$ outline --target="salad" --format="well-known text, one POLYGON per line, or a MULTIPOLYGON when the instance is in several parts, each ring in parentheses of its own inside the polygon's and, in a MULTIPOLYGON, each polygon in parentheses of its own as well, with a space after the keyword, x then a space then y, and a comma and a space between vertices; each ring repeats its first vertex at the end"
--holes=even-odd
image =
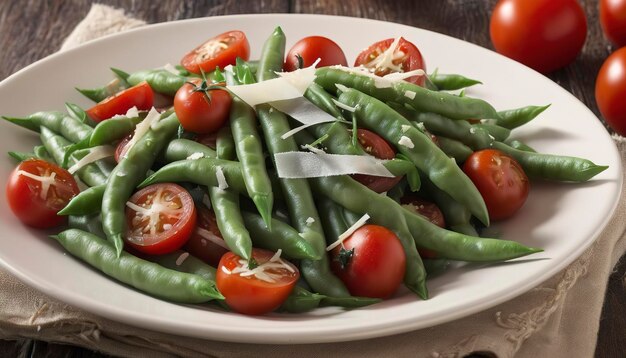
POLYGON ((249 61, 249 45, 244 33, 235 30, 215 37, 184 55, 180 65, 129 73, 115 69, 116 80, 100 88, 80 91, 97 103, 86 111, 69 103, 65 112, 38 112, 26 118, 3 117, 8 121, 40 133, 42 144, 29 153, 10 152, 19 162, 7 185, 7 197, 14 214, 26 225, 43 228, 60 227, 55 237, 67 251, 114 278, 151 295, 176 302, 197 303, 211 301, 239 313, 257 315, 276 310, 300 312, 327 305, 351 308, 369 305, 392 296, 402 284, 423 299, 428 299, 427 277, 445 267, 448 260, 499 262, 541 251, 509 240, 479 237, 480 231, 492 221, 510 218, 522 206, 529 192, 529 177, 582 183, 607 168, 583 159, 537 153, 522 142, 508 140, 510 131, 538 116, 546 107, 533 106, 497 112, 489 103, 454 92, 479 82, 459 75, 425 74, 425 61, 416 46, 402 37, 376 42, 360 54, 351 68, 337 43, 323 37, 301 39, 285 56, 285 35, 278 27, 265 43, 259 62, 249 61), (87 187, 80 191, 74 175, 87 187))

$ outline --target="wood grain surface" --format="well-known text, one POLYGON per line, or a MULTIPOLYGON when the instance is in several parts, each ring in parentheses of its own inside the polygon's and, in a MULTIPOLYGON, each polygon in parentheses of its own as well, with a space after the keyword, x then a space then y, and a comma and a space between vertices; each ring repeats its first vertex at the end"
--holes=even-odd
MULTIPOLYGON (((127 13, 151 23, 199 17, 247 13, 309 13, 339 15, 368 18, 401 23, 442 33, 493 49, 489 37, 489 17, 496 0, 416 0, 398 1, 376 0, 230 0, 226 1, 206 0, 164 0, 160 1, 138 0, 104 0, 96 1, 74 0, 0 0, 0 80, 26 66, 58 50, 64 39, 88 12, 92 2, 102 3, 125 9, 127 13)), ((598 0, 578 0, 584 7, 588 22, 588 33, 583 51, 572 64, 548 76, 578 98, 600 117, 594 96, 595 77, 603 61, 614 49, 602 34, 598 18, 598 0)), ((601 320, 596 357, 626 357, 626 293, 623 283, 626 265, 623 261, 610 278, 601 320)), ((0 357, 102 357, 103 355, 79 348, 28 340, 16 341, 0 341, 0 357)))

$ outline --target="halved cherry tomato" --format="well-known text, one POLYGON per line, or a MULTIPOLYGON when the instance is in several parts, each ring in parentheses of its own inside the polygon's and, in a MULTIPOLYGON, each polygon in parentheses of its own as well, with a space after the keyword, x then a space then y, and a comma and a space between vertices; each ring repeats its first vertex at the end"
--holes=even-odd
POLYGON ((609 39, 619 47, 626 45, 626 0, 600 0, 600 20, 602 28, 609 39))
POLYGON ((497 150, 487 149, 472 153, 463 166, 463 170, 472 181, 481 194, 487 207, 489 215, 492 220, 502 220, 510 217, 521 208, 528 196, 529 190, 529 181, 524 171, 520 165, 516 160, 497 150))
MULTIPOLYGON (((434 224, 442 228, 445 228, 445 219, 443 214, 439 207, 434 203, 411 194, 410 194, 400 199, 403 206, 409 210, 424 217, 434 224)), ((422 258, 436 258, 438 257, 437 253, 431 250, 421 248, 417 248, 422 258)))
POLYGON ((626 137, 626 48, 621 48, 613 53, 606 59, 597 76, 595 88, 595 96, 599 109, 607 123, 619 134, 626 137))
POLYGON ((249 59, 250 51, 249 43, 246 36, 243 32, 235 30, 223 33, 212 38, 188 53, 181 59, 181 63, 188 71, 198 74, 202 72, 207 73, 214 71, 216 67, 224 68, 229 65, 235 65, 236 58, 238 57, 246 61, 249 59))
MULTIPOLYGON (((388 142, 377 134, 368 130, 359 128, 357 131, 358 141, 367 153, 379 159, 389 160, 394 158, 396 153, 394 149, 390 146, 388 142)), ((396 177, 390 178, 359 174, 354 174, 353 178, 377 193, 382 193, 387 191, 397 184, 403 177, 396 177)))
POLYGON ((284 71, 289 72, 297 69, 311 66, 319 57, 320 61, 316 66, 316 68, 334 65, 338 65, 347 66, 347 61, 343 50, 333 41, 328 38, 320 36, 310 36, 300 40, 291 48, 287 54, 283 68, 284 71))
POLYGON ((333 271, 344 283, 352 295, 379 298, 387 298, 394 294, 402 282, 405 273, 406 257, 402 246, 396 235, 385 227, 377 225, 364 225, 358 229, 340 245, 331 251, 331 267, 333 271))
POLYGON ((131 107, 136 107, 140 110, 148 110, 153 106, 154 100, 154 92, 147 82, 142 82, 134 86, 122 91, 112 96, 107 98, 86 111, 90 118, 97 122, 108 119, 116 115, 124 115, 131 107))
POLYGON ((38 159, 30 159, 20 163, 11 173, 6 188, 6 195, 9 206, 14 214, 26 225, 37 228, 49 228, 59 226, 66 221, 66 217, 57 215, 57 212, 67 205, 71 198, 77 195, 80 191, 74 178, 67 170, 45 161, 38 159))
POLYGON ((197 214, 197 225, 193 233, 187 242, 184 247, 190 254, 208 263, 213 267, 217 267, 222 256, 229 251, 225 243, 219 230, 214 212, 203 205, 196 206, 197 214))
POLYGON ((542 73, 547 73, 565 66, 574 60, 582 48, 585 41, 587 30, 587 23, 584 11, 577 0, 500 0, 495 7, 490 19, 490 33, 492 42, 497 52, 522 63, 542 73))
MULTIPOLYGON (((354 66, 364 65, 365 67, 375 69, 375 74, 381 76, 394 72, 408 72, 419 69, 426 71, 426 65, 419 49, 412 43, 401 37, 392 58, 393 67, 390 68, 385 62, 377 65, 376 60, 382 58, 383 53, 393 44, 395 39, 391 38, 374 43, 369 47, 358 55, 354 66)), ((423 86, 425 82, 425 76, 414 76, 406 79, 406 81, 423 86)))
POLYGON ((125 137, 117 144, 114 155, 114 158, 117 163, 119 163, 121 159, 126 153, 128 148, 127 147, 129 143, 132 138, 132 135, 129 135, 125 137))
POLYGON ((182 247, 187 241, 195 228, 196 220, 196 209, 191 195, 182 187, 176 184, 168 183, 161 183, 148 186, 135 193, 126 204, 126 216, 128 228, 125 238, 125 242, 140 252, 156 255, 170 253, 182 247))
POLYGON ((252 249, 252 257, 258 266, 263 268, 260 273, 250 274, 249 262, 230 252, 223 256, 217 269, 216 284, 219 291, 224 295, 227 305, 236 312, 251 315, 260 315, 273 311, 281 305, 292 291, 300 275, 298 269, 292 264, 282 259, 271 262, 269 261, 275 254, 266 250, 252 249))
POLYGON ((229 93, 224 90, 207 90, 203 89, 206 83, 200 80, 196 80, 189 83, 184 84, 177 92, 174 99, 174 108, 180 122, 185 130, 202 134, 215 132, 226 122, 229 116, 232 99, 229 93))

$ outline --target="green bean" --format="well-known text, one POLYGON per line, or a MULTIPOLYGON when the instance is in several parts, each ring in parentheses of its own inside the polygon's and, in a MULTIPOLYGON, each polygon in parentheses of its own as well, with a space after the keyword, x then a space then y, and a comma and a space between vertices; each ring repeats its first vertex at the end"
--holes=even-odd
POLYGON ((271 225, 271 215, 274 198, 270 179, 266 169, 261 138, 256 128, 256 119, 253 110, 239 99, 233 97, 233 103, 231 107, 230 121, 232 133, 235 141, 235 146, 238 158, 241 163, 244 179, 248 194, 252 199, 261 215, 268 226, 271 225))
POLYGON ((325 233, 326 239, 326 244, 329 245, 333 244, 339 237, 341 235, 346 232, 351 225, 347 223, 343 214, 343 208, 331 200, 325 197, 318 197, 316 201, 325 233))
POLYGON ((182 160, 184 160, 195 153, 199 153, 208 158, 216 158, 217 154, 214 150, 202 144, 192 140, 186 139, 174 139, 168 143, 164 151, 163 160, 167 163, 182 160))
POLYGON ((347 176, 333 176, 333 177, 310 178, 311 185, 316 192, 325 196, 336 203, 349 210, 359 214, 368 214, 374 223, 387 227, 397 235, 403 247, 406 257, 406 268, 404 282, 407 287, 424 299, 429 297, 425 283, 426 273, 412 237, 408 229, 402 211, 392 199, 378 194, 347 176))
POLYGON ((58 165, 67 168, 67 166, 62 165, 67 152, 67 148, 72 144, 62 136, 57 134, 51 130, 46 127, 41 127, 40 132, 40 139, 47 151, 58 165))
POLYGON ((428 273, 428 279, 431 279, 444 273, 450 266, 450 262, 446 259, 424 259, 424 265, 428 273))
POLYGON ((46 148, 42 145, 39 145, 34 147, 33 151, 37 158, 50 162, 54 161, 49 153, 46 148))
POLYGON ((106 186, 107 185, 104 184, 91 187, 84 190, 70 200, 70 201, 63 209, 58 212, 58 215, 87 215, 99 213, 101 209, 103 196, 106 186))
POLYGON ((327 296, 311 292, 299 286, 295 286, 291 293, 283 303, 278 310, 291 313, 301 313, 313 310, 313 309, 318 308, 323 298, 327 296))
POLYGON ((380 101, 353 89, 348 89, 339 96, 339 101, 352 107, 356 107, 355 113, 361 123, 375 131, 390 143, 394 143, 399 151, 413 162, 419 170, 427 174, 433 183, 469 209, 480 221, 488 226, 489 220, 487 210, 481 195, 471 181, 451 159, 437 147, 429 137, 413 126, 409 121, 380 101), (408 143, 403 146, 403 140, 408 143))
POLYGON ((336 84, 341 84, 366 93, 385 102, 394 102, 408 105, 420 111, 437 113, 453 119, 490 118, 498 118, 498 114, 493 107, 483 100, 473 98, 457 96, 443 92, 431 91, 417 85, 404 81, 394 82, 388 87, 381 88, 377 87, 374 79, 368 76, 347 72, 343 70, 326 67, 317 70, 315 82, 319 84, 333 94, 336 90, 336 84))
POLYGON ((498 112, 497 124, 502 127, 510 129, 513 129, 523 125, 529 122, 540 114, 551 106, 549 104, 544 106, 530 106, 507 110, 498 112))
POLYGON ((222 299, 223 297, 217 290, 214 282, 196 275, 178 272, 164 268, 156 264, 143 260, 125 252, 118 253, 116 249, 108 242, 92 234, 76 229, 69 229, 54 237, 68 252, 98 269, 107 275, 153 296, 180 303, 199 303, 206 302, 212 299, 222 299))
POLYGON ((431 79, 430 76, 425 76, 425 88, 432 91, 439 91, 439 89, 431 79))
POLYGON ((65 103, 66 110, 70 116, 90 126, 90 127, 94 127, 96 124, 89 116, 84 109, 75 104, 69 103, 65 103))
POLYGON ((439 90, 457 90, 472 86, 478 84, 483 84, 480 81, 465 77, 461 75, 457 74, 441 74, 437 72, 427 76, 437 88, 439 90))
POLYGON ((165 69, 155 69, 151 70, 146 70, 135 72, 129 75, 127 79, 128 82, 132 87, 144 81, 146 81, 155 92, 165 94, 170 96, 174 96, 179 88, 185 84, 186 78, 180 75, 175 74, 165 69))
POLYGON ((77 143, 89 137, 91 133, 92 129, 89 125, 83 123, 77 119, 59 112, 53 111, 47 112, 37 112, 25 118, 2 117, 12 123, 39 132, 39 127, 44 126, 61 135, 71 142, 77 143))
POLYGON ((375 298, 364 297, 350 296, 340 297, 326 296, 320 301, 320 306, 337 306, 347 308, 358 308, 368 306, 382 301, 381 299, 375 298))
POLYGON ((102 224, 99 213, 93 213, 95 214, 81 215, 72 215, 68 216, 68 226, 73 229, 78 229, 92 234, 99 237, 106 237, 102 228, 102 224))
POLYGON ((140 115, 142 116, 129 118, 127 117, 122 117, 109 119, 98 123, 91 134, 89 140, 89 147, 97 146, 105 144, 110 144, 117 140, 123 139, 125 137, 132 134, 137 124, 141 122, 146 115, 140 115))
POLYGON ((559 181, 586 182, 596 175, 609 167, 597 165, 586 159, 574 157, 538 153, 514 149, 503 143, 495 142, 493 147, 511 156, 520 164, 528 176, 543 179, 559 181))
POLYGON ((35 153, 31 153, 14 151, 9 151, 7 154, 18 162, 20 162, 31 159, 38 159, 37 155, 35 153))
POLYGON ((236 160, 237 157, 235 148, 235 144, 229 127, 225 126, 218 131, 216 141, 216 151, 218 159, 231 160, 236 160))
POLYGON ((503 143, 515 149, 525 151, 532 152, 536 152, 536 150, 524 143, 519 140, 508 140, 503 143))
MULTIPOLYGON (((87 164, 76 171, 76 173, 83 183, 91 187, 105 184, 110 174, 115 166, 110 160, 104 159, 100 159, 95 162, 87 164)), ((71 155, 68 163, 70 167, 90 153, 91 149, 84 149, 73 152, 71 155)))
POLYGON ((182 255, 188 254, 186 251, 178 250, 171 253, 162 255, 157 255, 148 257, 149 260, 169 269, 196 275, 211 281, 215 281, 216 277, 216 269, 197 258, 192 255, 187 256, 186 258, 182 259, 182 255))
POLYGON ((471 224, 471 214, 467 208, 462 205, 438 188, 427 179, 423 180, 425 190, 429 193, 431 197, 442 212, 447 226, 450 230, 472 236, 479 236, 475 229, 471 224))
POLYGON ((170 163, 164 166, 140 183, 138 187, 144 187, 151 184, 165 182, 181 182, 185 181, 204 186, 215 187, 219 186, 216 173, 220 167, 224 175, 228 188, 246 196, 247 192, 243 178, 240 163, 210 158, 201 158, 199 159, 181 160, 170 163))
POLYGON ((140 138, 127 152, 122 158, 109 177, 102 200, 102 217, 104 230, 108 240, 112 241, 119 255, 123 247, 122 236, 126 228, 125 211, 125 204, 138 184, 144 179, 159 152, 176 133, 179 123, 175 114, 166 112, 157 123, 152 125, 149 131, 140 138))
POLYGON ((474 124, 473 127, 478 128, 484 129, 487 133, 497 141, 503 141, 509 137, 511 130, 500 126, 495 124, 484 124, 474 124))
POLYGON ((458 163, 462 163, 473 153, 472 149, 467 146, 461 142, 456 140, 445 137, 439 136, 437 140, 439 146, 444 153, 450 157, 454 158, 458 163))
MULTIPOLYGON (((333 98, 326 90, 316 83, 312 82, 309 86, 303 96, 320 108, 339 120, 344 120, 342 113, 333 101, 333 98)), ((326 123, 322 124, 316 127, 330 126, 332 124, 326 123)))
MULTIPOLYGON (((332 275, 325 251, 325 242, 324 235, 307 179, 281 179, 280 182, 293 227, 314 247, 321 260, 302 260, 300 265, 302 275, 310 286, 317 292, 332 296, 349 296, 349 292, 338 278, 332 275), (306 222, 310 217, 313 221, 310 226, 306 222)), ((290 130, 287 118, 283 113, 272 109, 268 104, 257 105, 257 111, 268 149, 272 157, 277 153, 293 151, 298 151, 298 147, 293 137, 282 139, 281 135, 290 130)), ((257 75, 260 81, 276 77, 275 71, 281 71, 284 58, 285 37, 282 30, 278 27, 264 45, 257 75)))
POLYGON ((474 237, 443 229, 432 223, 427 219, 404 208, 404 216, 415 241, 419 247, 435 251, 442 257, 453 260, 458 260, 472 262, 489 262, 504 261, 524 256, 543 251, 544 250, 528 247, 513 241, 474 237))
POLYGON ((86 89, 76 88, 77 92, 78 91, 86 97, 97 103, 102 101, 107 98, 129 87, 129 84, 123 79, 118 76, 112 80, 105 86, 92 89, 86 89))

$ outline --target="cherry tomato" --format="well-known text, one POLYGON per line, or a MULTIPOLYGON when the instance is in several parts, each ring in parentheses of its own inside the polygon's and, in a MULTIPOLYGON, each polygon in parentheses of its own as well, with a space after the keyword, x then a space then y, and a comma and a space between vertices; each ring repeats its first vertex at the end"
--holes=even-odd
POLYGON ((182 86, 177 92, 174 99, 174 108, 180 122, 185 130, 202 134, 215 132, 226 122, 229 116, 232 99, 229 93, 224 90, 204 90, 206 83, 200 80, 196 80, 182 86))
POLYGON ((70 199, 80 192, 76 181, 68 171, 51 163, 38 159, 31 159, 22 162, 11 172, 7 185, 6 192, 8 204, 15 216, 26 225, 37 228, 49 228, 62 225, 66 220, 66 216, 60 216, 56 213, 66 206, 70 199))
POLYGON ((596 101, 601 113, 608 124, 618 133, 626 137, 626 47, 620 49, 609 56, 601 67, 596 80, 595 91, 596 101))
MULTIPOLYGON (((400 199, 403 206, 409 210, 424 217, 434 224, 442 228, 445 228, 445 219, 443 214, 436 204, 410 194, 400 199)), ((432 259, 438 257, 437 253, 431 250, 420 248, 418 248, 419 253, 422 258, 432 259)))
POLYGON ((512 158, 497 150, 487 149, 472 153, 464 163, 463 170, 473 182, 481 194, 488 209, 489 215, 492 220, 502 220, 510 217, 521 208, 527 198, 529 191, 529 181, 525 173, 519 163, 512 158))
POLYGON ((241 274, 250 272, 249 262, 230 252, 226 253, 220 260, 216 276, 216 284, 219 291, 224 295, 227 305, 232 309, 237 312, 249 315, 260 315, 273 311, 283 303, 291 292, 300 275, 298 269, 292 264, 282 259, 270 262, 275 253, 266 250, 252 249, 252 257, 258 266, 263 268, 260 274, 241 274))
MULTIPOLYGON (((426 65, 419 49, 412 43, 401 37, 393 55, 393 68, 383 64, 382 66, 375 63, 375 59, 382 58, 381 55, 393 44, 395 39, 391 38, 374 43, 369 47, 358 55, 354 66, 362 65, 366 67, 375 69, 375 74, 381 76, 394 72, 408 72, 419 69, 426 71, 426 65)), ((414 76, 406 79, 406 81, 423 86, 425 83, 425 76, 414 76)))
POLYGON ((543 73, 547 73, 563 67, 573 61, 583 47, 587 31, 587 23, 584 11, 576 0, 500 0, 495 7, 491 17, 490 28, 491 39, 496 51, 543 73))
POLYGON ((316 68, 334 65, 338 65, 347 66, 347 61, 343 50, 333 41, 325 37, 319 36, 310 36, 300 40, 291 48, 287 54, 283 69, 288 72, 293 71, 297 69, 311 66, 319 57, 320 61, 316 66, 316 68), (301 58, 302 64, 299 63, 298 55, 301 58))
POLYGON ((154 92, 147 82, 142 82, 134 86, 122 91, 102 101, 86 111, 90 118, 97 122, 108 119, 116 115, 124 115, 131 107, 136 107, 140 110, 148 110, 153 106, 154 100, 154 92))
POLYGON ((340 245, 331 251, 331 267, 333 271, 344 283, 352 295, 379 298, 387 298, 393 295, 402 282, 405 271, 406 257, 402 246, 396 235, 387 228, 377 225, 364 225, 358 229, 340 245))
POLYGON ((626 46, 626 1, 622 0, 600 0, 600 20, 603 31, 609 39, 619 47, 626 46))
POLYGON ((132 138, 132 135, 128 135, 120 141, 119 142, 116 147, 114 155, 114 159, 118 164, 122 158, 126 153, 128 148, 127 147, 129 143, 132 138))
POLYGON ((221 258, 228 250, 217 224, 215 213, 203 205, 196 206, 197 214, 197 226, 184 247, 190 254, 208 263, 213 267, 217 267, 221 258))
MULTIPOLYGON (((357 139, 366 152, 375 157, 380 159, 389 160, 394 158, 396 153, 389 143, 377 134, 368 130, 359 128, 357 131, 357 139)), ((387 191, 397 184, 403 177, 395 177, 391 178, 374 176, 359 174, 354 174, 353 178, 377 193, 382 193, 387 191)))
POLYGON ((218 67, 223 68, 229 65, 235 65, 236 58, 238 57, 246 61, 249 59, 250 51, 249 41, 243 32, 235 30, 223 33, 210 39, 185 55, 181 60, 181 64, 190 72, 198 74, 202 72, 207 73, 214 71, 218 67))
POLYGON ((209 133, 200 135, 195 137, 195 141, 204 145, 214 150, 216 150, 217 144, 217 132, 212 132, 214 133, 209 133))
POLYGON ((148 186, 135 193, 126 204, 126 216, 128 228, 125 238, 125 242, 140 252, 155 255, 170 253, 182 247, 187 241, 195 228, 196 220, 196 209, 191 195, 182 187, 176 184, 168 183, 161 183, 148 186))

